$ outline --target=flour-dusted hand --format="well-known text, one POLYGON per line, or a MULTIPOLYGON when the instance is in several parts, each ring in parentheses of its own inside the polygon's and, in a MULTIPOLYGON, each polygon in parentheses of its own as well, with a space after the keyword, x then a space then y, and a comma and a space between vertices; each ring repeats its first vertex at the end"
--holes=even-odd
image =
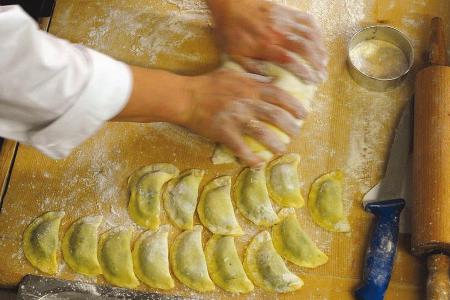
POLYGON ((266 77, 222 68, 207 74, 196 76, 183 76, 160 70, 154 70, 133 66, 131 70, 134 78, 134 84, 130 99, 125 107, 113 120, 120 121, 145 122, 169 122, 185 127, 193 132, 227 146, 243 163, 254 167, 263 161, 255 155, 244 141, 245 137, 251 137, 262 144, 274 153, 284 152, 286 145, 274 131, 270 129, 268 124, 272 125, 289 135, 297 134, 299 130, 299 124, 298 119, 303 119, 306 113, 302 104, 294 97, 273 85, 270 79, 266 77))
POLYGON ((244 163, 254 167, 263 161, 252 152, 244 141, 244 135, 249 136, 260 142, 273 152, 278 153, 285 151, 286 146, 277 134, 272 131, 265 123, 271 124, 290 135, 297 134, 300 128, 296 119, 302 119, 305 115, 302 105, 293 97, 269 83, 267 78, 261 76, 255 77, 230 70, 220 69, 209 74, 192 78, 189 104, 191 108, 187 111, 181 124, 194 132, 228 146, 244 163))
POLYGON ((303 80, 314 83, 318 83, 324 80, 327 75, 326 67, 328 59, 326 50, 322 40, 320 30, 314 19, 309 15, 294 9, 264 0, 208 0, 209 5, 215 22, 216 35, 220 46, 234 60, 239 63, 248 71, 260 74, 264 73, 262 60, 271 61, 290 71, 303 80), (312 67, 311 68, 295 60, 291 52, 301 55, 312 67))

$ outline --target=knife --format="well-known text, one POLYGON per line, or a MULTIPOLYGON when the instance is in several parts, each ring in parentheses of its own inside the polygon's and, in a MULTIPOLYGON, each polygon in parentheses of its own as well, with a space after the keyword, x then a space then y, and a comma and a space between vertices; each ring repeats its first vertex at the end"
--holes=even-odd
POLYGON ((405 206, 410 178, 410 168, 411 130, 412 100, 407 102, 396 128, 390 152, 388 161, 383 179, 363 196, 363 205, 365 210, 375 215, 376 219, 369 246, 366 252, 362 286, 356 290, 355 295, 358 300, 382 300, 389 284, 395 257, 398 239, 400 214, 405 206))

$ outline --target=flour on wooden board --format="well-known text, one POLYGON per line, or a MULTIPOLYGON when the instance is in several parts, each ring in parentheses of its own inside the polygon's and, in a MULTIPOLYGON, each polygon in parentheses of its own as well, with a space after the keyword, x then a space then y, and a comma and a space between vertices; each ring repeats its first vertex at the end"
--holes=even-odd
POLYGON ((179 9, 187 10, 185 9, 208 9, 208 7, 206 1, 202 0, 164 0, 168 3, 169 3, 176 5, 179 9))
MULTIPOLYGON (((156 132, 162 135, 173 143, 180 144, 180 146, 187 147, 193 151, 198 150, 206 144, 214 145, 209 140, 191 132, 185 128, 175 125, 169 123, 159 122, 155 122, 157 123, 145 124, 140 128, 143 130, 147 130, 148 133, 148 128, 152 128, 157 130, 156 132)), ((145 138, 152 139, 152 137, 147 134, 145 138)))
POLYGON ((164 2, 156 7, 155 4, 148 3, 148 5, 129 11, 112 6, 105 6, 106 16, 96 17, 94 25, 88 33, 89 39, 86 45, 102 51, 112 51, 108 48, 110 36, 109 32, 117 31, 117 27, 124 34, 134 37, 135 42, 130 46, 126 45, 122 45, 123 48, 128 47, 137 56, 148 56, 147 64, 151 65, 155 64, 157 59, 161 54, 168 55, 187 61, 198 61, 202 58, 197 53, 182 53, 177 50, 180 45, 189 40, 195 37, 196 33, 191 28, 197 24, 209 24, 211 27, 211 20, 207 7, 203 1, 186 0, 182 1, 166 0, 165 3, 169 4, 176 5, 178 9, 169 11, 164 15, 155 15, 151 13, 158 11, 158 7, 163 6, 164 2), (153 22, 151 33, 144 29, 149 26, 149 22, 153 22), (151 20, 156 18, 156 22, 151 20))
POLYGON ((180 53, 180 51, 176 51, 177 47, 181 45, 186 41, 195 37, 195 33, 191 30, 189 30, 189 24, 193 22, 193 21, 207 23, 209 18, 205 11, 194 11, 190 12, 170 12, 166 18, 155 26, 150 34, 140 37, 138 41, 139 42, 136 49, 138 51, 143 55, 144 53, 148 55, 150 64, 154 64, 161 53, 170 54, 181 58, 185 61, 196 61, 200 58, 190 53, 180 53), (175 35, 178 39, 172 39, 175 35))
MULTIPOLYGON (((325 32, 324 38, 327 43, 338 37, 346 36, 350 37, 352 33, 358 30, 360 26, 360 22, 364 20, 371 7, 362 1, 358 0, 330 0, 326 1, 311 1, 308 11, 317 19, 323 32, 325 32), (336 14, 336 11, 342 11, 341 7, 344 7, 346 14, 336 14)), ((293 2, 299 2, 299 7, 301 0, 297 0, 293 2)))

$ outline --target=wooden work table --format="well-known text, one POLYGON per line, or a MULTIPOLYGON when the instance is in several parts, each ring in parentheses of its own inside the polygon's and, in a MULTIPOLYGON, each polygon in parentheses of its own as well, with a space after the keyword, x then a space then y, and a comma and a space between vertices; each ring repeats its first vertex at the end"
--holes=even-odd
MULTIPOLYGON (((382 175, 393 130, 402 107, 412 95, 412 84, 415 72, 421 67, 421 57, 428 40, 430 19, 435 15, 450 20, 450 2, 439 0, 418 1, 388 0, 293 0, 283 1, 315 15, 321 23, 330 55, 329 80, 319 88, 312 111, 299 135, 288 149, 301 155, 299 173, 303 184, 302 193, 307 196, 311 182, 324 173, 337 169, 345 172, 345 209, 349 216, 352 230, 347 234, 332 234, 314 226, 306 209, 298 209, 298 216, 304 228, 329 257, 329 263, 315 269, 307 269, 288 264, 305 282, 305 286, 294 294, 278 295, 278 299, 352 299, 352 292, 360 282, 366 246, 374 218, 362 209, 361 197, 382 175), (406 33, 415 46, 416 63, 413 71, 402 85, 394 90, 382 93, 368 92, 354 83, 346 70, 346 46, 351 35, 363 26, 380 22, 393 25, 406 33)), ((21 236, 24 229, 35 217, 48 210, 64 210, 66 214, 61 227, 61 233, 76 219, 82 216, 100 214, 105 217, 100 231, 121 225, 132 226, 137 235, 141 230, 132 223, 126 212, 127 198, 126 180, 133 171, 141 166, 157 162, 171 162, 181 170, 194 167, 206 169, 205 181, 222 174, 236 175, 241 168, 236 165, 214 166, 208 161, 213 149, 212 144, 181 129, 165 124, 134 124, 114 123, 106 126, 64 160, 51 160, 30 147, 8 141, 4 143, 0 153, 0 190, 3 201, 0 216, 0 286, 14 287, 26 273, 38 274, 25 259, 21 247, 21 236)), ((49 31, 58 36, 99 50, 131 64, 161 68, 184 74, 197 74, 213 69, 219 65, 219 53, 212 39, 210 18, 203 2, 196 0, 58 0, 50 26, 49 31)), ((396 263, 387 299, 424 299, 424 267, 422 261, 409 254, 409 235, 401 234, 396 263)), ((102 278, 85 278, 75 274, 61 261, 59 278, 105 284, 102 278)), ((247 234, 235 240, 240 252, 259 229, 237 216, 247 234)), ((249 299, 276 298, 275 294, 266 293, 256 288, 249 299)), ((177 288, 170 294, 198 296, 177 282, 177 288)), ((204 298, 222 299, 231 296, 218 290, 204 298)), ((173 228, 171 239, 179 232, 173 228)), ((163 214, 163 223, 168 221, 163 214)))

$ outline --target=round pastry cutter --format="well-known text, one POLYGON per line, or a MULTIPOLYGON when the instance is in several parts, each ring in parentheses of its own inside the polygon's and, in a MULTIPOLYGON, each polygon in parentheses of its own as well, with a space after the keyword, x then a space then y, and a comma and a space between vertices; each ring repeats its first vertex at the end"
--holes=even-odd
POLYGON ((385 91, 393 88, 399 85, 411 70, 414 60, 413 48, 411 43, 404 33, 391 26, 378 24, 364 28, 356 33, 351 39, 348 48, 348 63, 349 71, 353 79, 360 85, 369 90, 378 91, 385 91), (364 59, 371 55, 376 57, 371 63, 377 69, 373 72, 369 69, 364 67, 364 59), (366 43, 369 47, 363 49, 366 43), (384 46, 389 44, 389 48, 384 46))

